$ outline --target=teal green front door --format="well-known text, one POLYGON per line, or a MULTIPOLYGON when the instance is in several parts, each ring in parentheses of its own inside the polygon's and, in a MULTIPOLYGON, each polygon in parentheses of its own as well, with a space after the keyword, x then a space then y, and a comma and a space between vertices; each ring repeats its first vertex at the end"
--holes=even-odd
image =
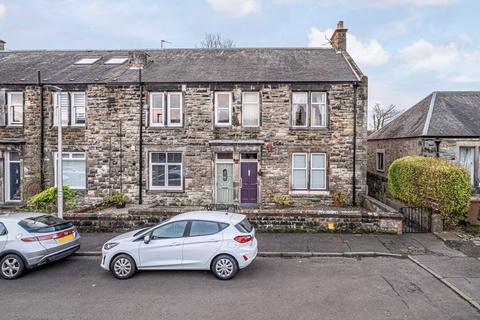
POLYGON ((233 163, 216 163, 216 202, 224 204, 233 204, 233 163))

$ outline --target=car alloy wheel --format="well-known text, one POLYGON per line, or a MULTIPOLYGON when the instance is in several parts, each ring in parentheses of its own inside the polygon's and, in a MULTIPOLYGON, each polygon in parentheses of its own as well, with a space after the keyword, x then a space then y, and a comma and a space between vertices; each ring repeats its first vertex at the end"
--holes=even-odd
POLYGON ((2 277, 6 279, 15 279, 17 278, 23 273, 24 267, 23 261, 18 256, 14 255, 8 255, 1 261, 0 268, 2 277))
POLYGON ((134 262, 132 258, 126 255, 121 255, 114 259, 114 260, 112 264, 111 270, 114 276, 119 279, 127 279, 131 277, 132 277, 136 270, 135 262, 134 262))
POLYGON ((214 260, 212 271, 217 277, 218 278, 222 280, 228 280, 234 277, 238 271, 238 267, 236 262, 231 256, 225 255, 221 255, 214 260))

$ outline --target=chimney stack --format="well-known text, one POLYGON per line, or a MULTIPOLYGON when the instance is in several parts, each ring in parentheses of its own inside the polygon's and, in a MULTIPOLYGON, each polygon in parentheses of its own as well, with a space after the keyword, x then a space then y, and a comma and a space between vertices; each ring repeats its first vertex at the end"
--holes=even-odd
POLYGON ((148 61, 148 55, 147 53, 143 51, 136 50, 134 51, 130 51, 129 54, 129 62, 130 68, 135 69, 140 69, 146 66, 146 65, 148 61))
POLYGON ((5 46, 6 42, 0 39, 0 51, 4 51, 5 50, 5 46))
POLYGON ((347 42, 346 38, 348 29, 344 28, 344 22, 342 21, 338 21, 336 30, 334 32, 330 40, 334 48, 338 50, 339 51, 345 52, 347 49, 347 42))

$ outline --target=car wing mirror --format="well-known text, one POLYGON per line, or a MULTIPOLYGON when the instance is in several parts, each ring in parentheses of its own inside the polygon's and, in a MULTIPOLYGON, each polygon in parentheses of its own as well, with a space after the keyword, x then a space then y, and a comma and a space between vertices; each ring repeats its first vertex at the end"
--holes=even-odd
POLYGON ((151 235, 152 234, 148 233, 144 236, 144 243, 147 244, 151 241, 151 235))

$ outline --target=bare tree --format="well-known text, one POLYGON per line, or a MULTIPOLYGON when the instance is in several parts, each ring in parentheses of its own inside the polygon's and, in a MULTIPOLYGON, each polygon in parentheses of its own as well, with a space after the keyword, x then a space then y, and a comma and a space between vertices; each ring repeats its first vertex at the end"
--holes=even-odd
POLYGON ((228 39, 224 39, 219 33, 215 34, 210 33, 206 33, 205 36, 204 40, 201 41, 200 46, 202 48, 231 48, 235 46, 234 42, 232 40, 228 39))
POLYGON ((396 105, 383 106, 378 103, 377 102, 373 108, 373 112, 372 116, 374 124, 374 131, 378 130, 388 123, 392 120, 400 113, 396 105))

